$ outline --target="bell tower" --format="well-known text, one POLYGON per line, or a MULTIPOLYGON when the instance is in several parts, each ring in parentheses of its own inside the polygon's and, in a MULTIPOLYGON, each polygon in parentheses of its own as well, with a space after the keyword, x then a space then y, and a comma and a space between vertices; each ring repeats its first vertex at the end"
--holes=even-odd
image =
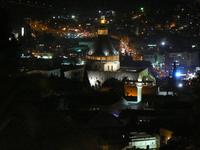
POLYGON ((98 36, 103 36, 101 35, 108 36, 108 30, 106 24, 107 26, 107 19, 106 21, 105 16, 102 16, 100 21, 100 25, 97 32, 98 36))

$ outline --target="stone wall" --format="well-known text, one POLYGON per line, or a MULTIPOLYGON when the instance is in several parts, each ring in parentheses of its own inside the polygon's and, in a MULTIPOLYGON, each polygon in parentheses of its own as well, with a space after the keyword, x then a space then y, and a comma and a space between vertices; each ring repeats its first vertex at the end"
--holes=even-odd
POLYGON ((118 72, 112 72, 96 71, 90 71, 86 72, 88 73, 88 78, 91 86, 97 86, 98 84, 102 85, 105 81, 109 79, 114 78, 121 81, 126 78, 126 79, 131 80, 137 81, 136 80, 138 79, 139 75, 138 73, 124 72, 116 71, 118 72))

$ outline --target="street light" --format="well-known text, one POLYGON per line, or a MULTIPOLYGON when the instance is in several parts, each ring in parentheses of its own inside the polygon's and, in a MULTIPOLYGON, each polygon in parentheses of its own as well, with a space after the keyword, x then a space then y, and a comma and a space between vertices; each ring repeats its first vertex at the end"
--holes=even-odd
POLYGON ((178 86, 178 88, 182 88, 183 87, 183 83, 179 83, 178 86))
POLYGON ((71 18, 74 19, 77 17, 74 15, 72 15, 71 18))
POLYGON ((141 12, 144 12, 144 7, 142 7, 140 8, 141 12))
POLYGON ((164 42, 163 40, 161 43, 161 46, 165 46, 166 44, 165 40, 164 42))
POLYGON ((181 71, 180 73, 179 71, 175 73, 175 75, 177 78, 181 77, 181 71))

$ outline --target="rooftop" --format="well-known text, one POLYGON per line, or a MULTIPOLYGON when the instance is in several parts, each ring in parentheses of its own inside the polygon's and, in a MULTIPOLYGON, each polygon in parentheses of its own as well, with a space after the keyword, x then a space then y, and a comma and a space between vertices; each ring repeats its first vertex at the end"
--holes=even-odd
POLYGON ((111 40, 112 40, 109 36, 101 35, 103 36, 98 36, 95 40, 94 46, 93 49, 89 50, 88 55, 93 56, 118 56, 119 54, 119 53, 114 47, 111 40))

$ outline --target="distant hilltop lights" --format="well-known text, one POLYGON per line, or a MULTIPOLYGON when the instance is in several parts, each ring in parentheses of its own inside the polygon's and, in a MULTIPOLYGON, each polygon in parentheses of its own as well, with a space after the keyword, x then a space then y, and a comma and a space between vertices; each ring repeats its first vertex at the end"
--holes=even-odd
POLYGON ((107 24, 108 23, 106 19, 105 20, 105 16, 101 16, 101 18, 100 23, 103 24, 107 24))
POLYGON ((102 24, 106 24, 106 20, 105 19, 101 19, 100 23, 102 24))

